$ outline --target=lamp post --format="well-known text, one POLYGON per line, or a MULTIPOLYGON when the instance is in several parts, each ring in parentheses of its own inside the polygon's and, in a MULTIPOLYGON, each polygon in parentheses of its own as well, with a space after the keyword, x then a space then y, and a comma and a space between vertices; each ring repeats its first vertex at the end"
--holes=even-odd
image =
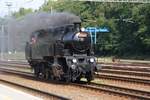
MULTIPOLYGON (((11 16, 11 12, 12 2, 6 2, 6 6, 8 7, 8 20, 9 20, 11 16)), ((7 43, 8 49, 8 54, 11 54, 10 47, 10 36, 9 27, 8 25, 8 30, 7 41, 8 45, 7 43)), ((9 22, 8 21, 8 23, 9 23, 9 22)))
POLYGON ((5 39, 4 34, 4 25, 1 25, 1 60, 4 60, 4 54, 3 56, 4 48, 4 37, 5 39))

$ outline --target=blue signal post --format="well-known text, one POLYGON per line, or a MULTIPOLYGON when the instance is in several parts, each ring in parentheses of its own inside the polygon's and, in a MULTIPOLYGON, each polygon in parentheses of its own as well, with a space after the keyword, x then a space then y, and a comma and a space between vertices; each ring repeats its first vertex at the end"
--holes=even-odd
POLYGON ((90 33, 91 37, 91 40, 93 44, 96 44, 97 38, 97 33, 104 33, 109 32, 108 28, 105 27, 103 28, 89 27, 88 26, 85 30, 85 31, 90 33))

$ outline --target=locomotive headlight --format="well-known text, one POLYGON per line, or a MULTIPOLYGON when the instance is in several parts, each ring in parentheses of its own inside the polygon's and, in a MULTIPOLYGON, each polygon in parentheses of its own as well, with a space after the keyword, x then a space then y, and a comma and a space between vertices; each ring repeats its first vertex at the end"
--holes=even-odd
POLYGON ((72 61, 73 63, 77 63, 77 59, 73 58, 72 61))
POLYGON ((94 62, 94 58, 90 58, 89 62, 90 61, 92 64, 94 62))

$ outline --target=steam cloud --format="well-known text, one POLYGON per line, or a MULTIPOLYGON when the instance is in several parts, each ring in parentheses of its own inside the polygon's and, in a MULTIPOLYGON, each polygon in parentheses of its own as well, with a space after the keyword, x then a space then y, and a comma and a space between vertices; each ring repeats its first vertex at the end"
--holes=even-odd
POLYGON ((66 24, 72 24, 72 22, 81 22, 80 18, 79 17, 74 15, 75 14, 66 13, 68 12, 58 13, 52 13, 42 12, 39 12, 35 13, 29 14, 22 18, 18 20, 17 19, 13 19, 9 20, 8 25, 8 31, 10 35, 11 39, 10 40, 12 44, 9 46, 13 46, 10 48, 21 50, 21 51, 25 49, 24 48, 26 41, 30 40, 29 39, 30 34, 35 31, 42 29, 46 29, 55 27, 62 26, 66 24))

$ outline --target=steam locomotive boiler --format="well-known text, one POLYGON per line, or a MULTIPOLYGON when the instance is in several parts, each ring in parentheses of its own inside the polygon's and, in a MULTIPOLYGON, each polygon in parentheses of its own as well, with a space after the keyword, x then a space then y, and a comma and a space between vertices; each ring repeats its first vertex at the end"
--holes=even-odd
MULTIPOLYGON (((81 28, 81 21, 79 17, 78 16, 72 17, 68 16, 66 20, 66 18, 58 19, 56 17, 54 18, 58 20, 62 23, 63 22, 64 24, 60 26, 53 25, 52 24, 50 28, 37 30, 38 31, 33 32, 30 37, 30 41, 26 44, 25 52, 26 58, 31 66, 34 70, 34 73, 36 77, 44 78, 48 79, 61 80, 69 82, 72 81, 79 81, 82 77, 86 78, 89 83, 93 78, 94 80, 94 73, 96 69, 96 64, 91 42, 91 37, 89 33, 80 30, 81 28)), ((59 24, 59 23, 60 22, 56 23, 59 24)))

